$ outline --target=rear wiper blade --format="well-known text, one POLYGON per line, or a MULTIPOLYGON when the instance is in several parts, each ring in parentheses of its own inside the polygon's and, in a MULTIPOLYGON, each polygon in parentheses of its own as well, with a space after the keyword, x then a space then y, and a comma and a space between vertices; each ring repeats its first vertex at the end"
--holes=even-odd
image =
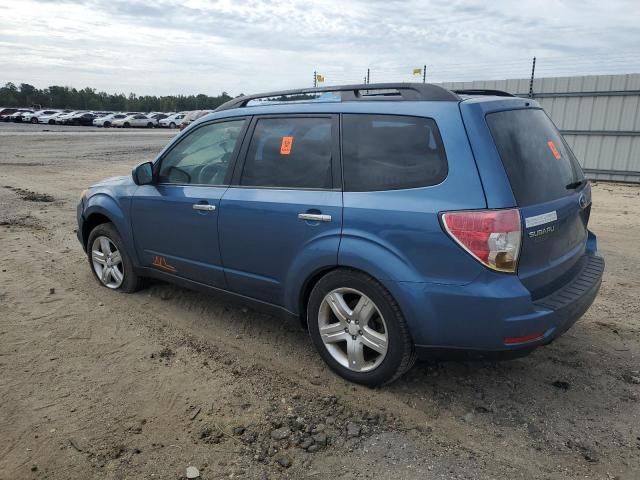
POLYGON ((578 180, 580 181, 573 182, 566 185, 566 189, 576 189, 583 185, 586 181, 587 180, 578 180))

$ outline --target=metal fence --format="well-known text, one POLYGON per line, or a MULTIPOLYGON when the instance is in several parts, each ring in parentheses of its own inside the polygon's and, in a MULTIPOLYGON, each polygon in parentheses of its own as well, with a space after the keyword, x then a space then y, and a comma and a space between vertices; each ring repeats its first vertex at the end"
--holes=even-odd
MULTIPOLYGON (((579 159, 587 176, 592 179, 640 182, 640 74, 610 75, 539 78, 533 81, 533 96, 546 110, 561 131, 579 159)), ((530 79, 509 79, 466 82, 445 82, 440 85, 453 89, 498 89, 520 96, 529 97, 530 79)))

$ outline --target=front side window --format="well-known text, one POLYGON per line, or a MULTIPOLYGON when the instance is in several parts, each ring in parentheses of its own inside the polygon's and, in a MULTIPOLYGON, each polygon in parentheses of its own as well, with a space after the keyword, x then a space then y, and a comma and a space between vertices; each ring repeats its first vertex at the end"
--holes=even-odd
POLYGON ((446 178, 448 171, 448 165, 441 137, 434 120, 427 118, 406 116, 388 115, 344 114, 342 122, 344 185, 345 191, 379 191, 423 187, 438 184, 446 178))
POLYGON ((245 119, 208 124, 196 129, 174 147, 162 160, 158 177, 159 183, 193 184, 204 185, 224 185, 234 150, 244 126, 245 119))
POLYGON ((329 189, 333 187, 332 168, 332 118, 268 118, 258 120, 249 147, 240 181, 241 185, 261 187, 316 189, 329 189))

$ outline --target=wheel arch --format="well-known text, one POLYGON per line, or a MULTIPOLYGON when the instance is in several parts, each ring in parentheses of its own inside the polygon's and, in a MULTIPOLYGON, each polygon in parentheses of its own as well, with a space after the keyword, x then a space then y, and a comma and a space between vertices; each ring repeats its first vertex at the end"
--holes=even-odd
POLYGON ((333 265, 322 268, 311 273, 303 283, 299 293, 298 302, 298 307, 299 319, 303 328, 307 328, 307 308, 308 300, 315 285, 326 275, 334 271, 341 270, 357 272, 364 274, 381 283, 379 279, 364 270, 344 265, 333 265))
POLYGON ((98 226, 102 224, 109 223, 113 223, 109 217, 103 213, 99 212, 94 212, 87 217, 82 226, 82 231, 83 245, 86 252, 88 248, 88 238, 91 232, 98 226))
POLYGON ((84 216, 83 229, 83 239, 86 250, 89 235, 93 228, 103 223, 109 222, 113 224, 135 266, 139 265, 130 227, 128 217, 122 208, 126 209, 126 205, 122 205, 109 195, 102 193, 97 193, 88 199, 88 204, 85 208, 83 215, 84 216))

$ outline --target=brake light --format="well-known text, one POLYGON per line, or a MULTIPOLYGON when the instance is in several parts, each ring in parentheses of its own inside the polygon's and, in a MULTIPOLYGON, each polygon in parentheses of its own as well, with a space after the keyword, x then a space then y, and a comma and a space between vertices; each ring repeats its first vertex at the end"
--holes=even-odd
POLYGON ((521 232, 520 215, 518 209, 506 209, 504 210, 487 210, 446 212, 441 215, 443 225, 448 234, 464 249, 483 264, 497 271, 510 272, 516 271, 521 242, 521 232))

